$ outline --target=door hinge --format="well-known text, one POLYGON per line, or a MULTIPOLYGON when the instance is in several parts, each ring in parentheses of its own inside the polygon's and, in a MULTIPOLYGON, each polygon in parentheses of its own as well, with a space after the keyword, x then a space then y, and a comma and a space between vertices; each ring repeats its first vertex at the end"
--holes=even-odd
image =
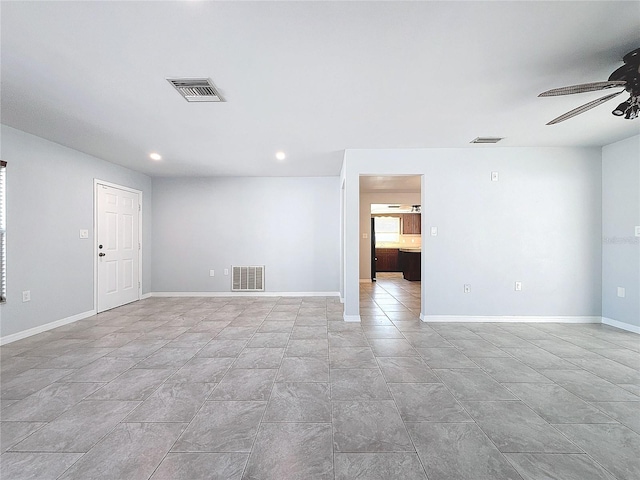
POLYGON ((141 283, 139 280, 138 285, 139 290, 141 287, 141 283))
POLYGON ((139 213, 141 210, 141 206, 139 203, 138 208, 139 206, 139 213))
POLYGON ((139 241, 139 250, 141 250, 141 244, 139 241))

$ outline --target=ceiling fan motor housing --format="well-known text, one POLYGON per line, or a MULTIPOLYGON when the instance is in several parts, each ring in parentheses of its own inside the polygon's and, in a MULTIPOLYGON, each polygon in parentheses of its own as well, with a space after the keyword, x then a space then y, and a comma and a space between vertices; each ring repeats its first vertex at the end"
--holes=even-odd
POLYGON ((613 72, 609 78, 610 81, 626 81, 625 90, 630 93, 629 99, 619 105, 612 111, 613 115, 622 116, 626 119, 636 119, 640 114, 640 48, 630 52, 623 57, 624 65, 613 72))

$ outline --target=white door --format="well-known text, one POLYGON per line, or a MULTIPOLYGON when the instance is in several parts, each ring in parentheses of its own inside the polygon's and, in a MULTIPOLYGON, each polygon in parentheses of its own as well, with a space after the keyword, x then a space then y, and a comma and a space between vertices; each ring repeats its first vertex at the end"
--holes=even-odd
POLYGON ((97 183, 96 187, 97 209, 97 232, 96 236, 97 246, 97 313, 128 303, 139 300, 139 268, 140 250, 139 227, 140 205, 139 193, 120 189, 97 183))

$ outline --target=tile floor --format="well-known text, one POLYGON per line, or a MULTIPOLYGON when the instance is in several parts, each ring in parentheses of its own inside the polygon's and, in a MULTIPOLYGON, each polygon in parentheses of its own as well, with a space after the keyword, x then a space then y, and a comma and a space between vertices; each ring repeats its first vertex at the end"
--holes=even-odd
POLYGON ((640 479, 640 336, 600 325, 534 324, 425 324, 416 319, 420 309, 419 285, 383 274, 377 283, 361 285, 362 324, 343 323, 341 305, 336 298, 151 298, 1 347, 0 476, 3 480, 93 479, 142 480, 336 479, 541 480, 640 479))

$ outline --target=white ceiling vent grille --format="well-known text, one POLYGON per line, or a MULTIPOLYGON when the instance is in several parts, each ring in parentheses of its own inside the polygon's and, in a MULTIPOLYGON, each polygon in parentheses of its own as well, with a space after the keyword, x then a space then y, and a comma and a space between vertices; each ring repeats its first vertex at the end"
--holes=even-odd
POLYGON ((264 266, 232 266, 232 291, 247 292, 260 291, 264 291, 264 266))
POLYGON ((473 140, 469 143, 484 144, 493 144, 497 143, 503 139, 505 137, 478 137, 473 140))
POLYGON ((210 78, 167 78, 167 80, 188 102, 224 102, 224 100, 214 86, 210 78))

